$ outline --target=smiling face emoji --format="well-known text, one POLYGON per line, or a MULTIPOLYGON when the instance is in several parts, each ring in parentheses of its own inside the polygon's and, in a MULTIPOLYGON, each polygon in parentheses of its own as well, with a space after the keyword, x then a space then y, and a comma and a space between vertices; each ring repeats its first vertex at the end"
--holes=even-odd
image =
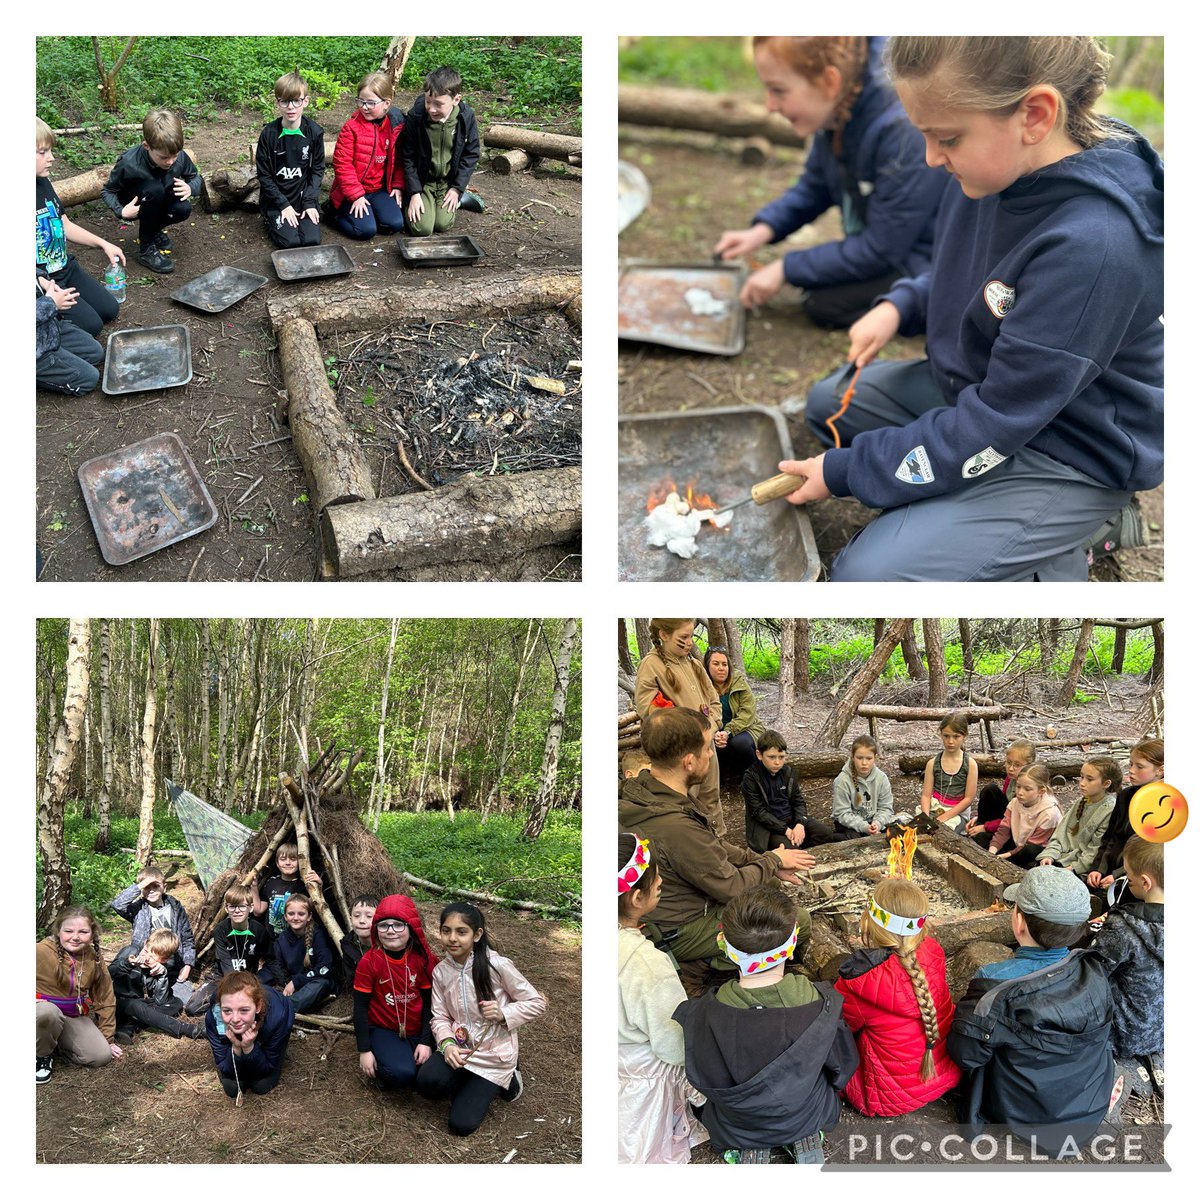
POLYGON ((1155 781, 1140 788, 1131 799, 1129 807, 1129 821, 1134 832, 1147 841, 1162 843, 1172 840, 1184 831, 1188 817, 1188 806, 1185 798, 1176 788, 1161 781, 1155 781))

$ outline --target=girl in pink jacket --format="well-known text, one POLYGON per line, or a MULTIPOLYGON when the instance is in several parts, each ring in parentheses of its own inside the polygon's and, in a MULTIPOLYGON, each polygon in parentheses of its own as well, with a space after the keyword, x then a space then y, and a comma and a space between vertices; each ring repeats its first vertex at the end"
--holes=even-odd
POLYGON ((458 902, 448 905, 440 915, 440 937, 447 957, 432 972, 431 1029, 438 1052, 421 1066, 415 1084, 416 1090, 428 1099, 450 1099, 449 1132, 466 1137, 479 1127, 496 1095, 510 1102, 518 1098, 524 1088, 519 1068, 516 1029, 545 1013, 546 1001, 508 959, 495 952, 488 939, 481 910, 468 903, 458 902))

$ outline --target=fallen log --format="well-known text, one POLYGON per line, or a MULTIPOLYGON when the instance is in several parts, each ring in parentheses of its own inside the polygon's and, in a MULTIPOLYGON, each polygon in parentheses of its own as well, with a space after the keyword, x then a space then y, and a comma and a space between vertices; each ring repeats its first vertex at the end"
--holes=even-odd
POLYGON ((635 710, 631 710, 620 714, 617 719, 617 724, 619 730, 635 724, 640 724, 641 718, 639 713, 635 710))
MULTIPOLYGON (((258 211, 260 198, 254 155, 256 147, 251 146, 249 163, 215 169, 204 177, 205 189, 201 197, 206 211, 212 212, 235 208, 251 211, 258 211)), ((325 142, 326 169, 322 178, 321 192, 328 195, 333 181, 332 158, 336 142, 325 142)))
POLYGON ((856 714, 861 717, 898 721, 939 721, 952 714, 959 714, 972 722, 1008 719, 1014 716, 1011 710, 999 705, 983 707, 977 706, 956 708, 896 706, 892 705, 860 704, 856 714))
POLYGON ((850 756, 846 753, 797 753, 788 755, 787 762, 795 771, 799 778, 834 778, 839 774, 850 756))
MULTIPOLYGON (((572 304, 581 300, 581 272, 564 270, 484 280, 476 284, 456 284, 454 315, 462 319, 503 318, 548 308, 563 308, 568 319, 579 328, 572 304)), ((287 321, 301 319, 319 327, 322 334, 344 331, 360 331, 363 326, 363 292, 359 289, 341 289, 324 293, 276 291, 268 296, 267 312, 276 331, 287 321)), ((446 319, 446 300, 442 289, 415 290, 409 285, 399 285, 370 293, 373 311, 390 314, 395 322, 416 323, 446 319)))
POLYGON ((617 739, 617 748, 621 751, 641 748, 642 742, 640 729, 633 733, 622 736, 617 739))
POLYGON ((582 526, 580 466, 499 476, 466 478, 432 491, 325 508, 322 523, 326 551, 337 575, 344 577, 380 569, 442 565, 460 560, 494 562, 538 547, 563 543, 578 537, 582 526))
MULTIPOLYGON (((1083 763, 1083 758, 1070 759, 1066 758, 1056 759, 1039 757, 1036 762, 1045 766, 1052 776, 1057 774, 1069 777, 1078 776, 1083 763)), ((1003 756, 971 755, 978 766, 979 776, 1003 777, 1005 773, 1003 756)), ((900 754, 898 762, 900 772, 906 774, 923 773, 931 754, 900 754)))
POLYGON ((534 158, 521 149, 510 149, 494 156, 488 161, 493 173, 500 175, 510 175, 529 169, 534 162, 534 158))
POLYGON ((301 318, 284 322, 277 327, 281 371, 289 399, 288 415, 293 445, 306 473, 310 488, 313 511, 319 514, 331 505, 340 505, 350 501, 375 500, 375 492, 366 458, 359 447, 354 433, 338 409, 334 395, 329 385, 313 325, 301 318))
POLYGON ((761 137, 777 145, 801 147, 806 143, 782 116, 769 113, 762 104, 738 96, 710 93, 692 89, 679 89, 621 84, 618 91, 618 121, 652 127, 701 131, 728 137, 752 138, 761 137))
POLYGON ((766 138, 758 136, 747 139, 740 152, 740 160, 743 165, 758 166, 765 164, 772 156, 771 144, 766 138))
POLYGON ((1012 931, 1012 921, 1011 908, 995 913, 986 910, 943 921, 931 916, 927 926, 931 934, 940 944, 948 959, 972 941, 988 941, 1003 945, 1015 945, 1016 941, 1012 931))
MULTIPOLYGON (((112 170, 112 164, 101 164, 77 175, 55 182, 55 190, 64 208, 100 199, 104 186, 112 170)), ((184 147, 185 153, 189 149, 184 147)))
POLYGON ((582 920, 582 912, 564 907, 539 904, 535 902, 510 899, 490 893, 460 889, 434 883, 403 872, 402 877, 406 883, 439 894, 457 896, 467 899, 528 911, 551 913, 572 918, 576 920, 582 920))
POLYGON ((566 161, 574 154, 582 160, 583 148, 582 138, 505 125, 494 125, 485 132, 483 140, 485 146, 509 150, 516 149, 535 157, 552 158, 566 161))
POLYGON ((316 1014, 295 1014, 295 1023, 305 1025, 320 1030, 328 1030, 336 1032, 354 1033, 354 1026, 350 1020, 316 1014))

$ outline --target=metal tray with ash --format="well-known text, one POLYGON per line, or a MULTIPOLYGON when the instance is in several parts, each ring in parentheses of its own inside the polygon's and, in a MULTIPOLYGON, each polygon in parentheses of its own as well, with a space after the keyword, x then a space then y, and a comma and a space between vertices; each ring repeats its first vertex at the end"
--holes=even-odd
POLYGON ((186 385, 192 377, 190 334, 185 325, 167 325, 158 327, 117 331, 110 335, 107 343, 102 388, 105 394, 116 396, 186 385))
POLYGON ((355 263, 347 249, 340 245, 323 245, 277 250, 271 254, 272 263, 279 279, 284 282, 303 282, 314 279, 351 274, 355 269, 355 263))
POLYGON ((702 527, 694 557, 685 559, 650 543, 645 516, 677 484, 707 494, 696 506, 715 508, 741 500, 754 482, 775 474, 779 460, 794 456, 784 419, 778 410, 751 406, 622 416, 618 422, 619 578, 624 581, 812 581, 819 575, 820 560, 806 509, 781 501, 761 506, 750 504, 737 509, 726 529, 702 527))
POLYGON ((631 259, 621 264, 618 289, 618 336, 623 339, 651 343, 679 349, 728 356, 740 354, 745 344, 745 311, 738 297, 747 273, 740 263, 687 264, 631 259))
POLYGON ((269 281, 266 277, 234 267, 223 265, 182 285, 169 294, 172 300, 206 313, 215 314, 228 309, 265 285, 269 281))
POLYGON ((216 507, 186 447, 176 433, 162 432, 137 443, 88 460, 78 468, 77 475, 88 512, 105 561, 114 566, 125 565, 210 528, 219 517, 216 507))
POLYGON ((455 235, 436 235, 425 237, 400 237, 398 243, 401 257, 406 264, 414 267, 472 265, 484 256, 484 252, 469 234, 455 235))

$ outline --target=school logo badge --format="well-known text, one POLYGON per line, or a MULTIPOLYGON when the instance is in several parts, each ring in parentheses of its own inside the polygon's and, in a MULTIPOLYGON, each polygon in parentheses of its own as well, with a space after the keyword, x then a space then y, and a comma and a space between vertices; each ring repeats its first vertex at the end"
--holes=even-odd
POLYGON ((1006 460, 1008 456, 999 454, 993 447, 988 446, 978 453, 969 457, 964 461, 961 474, 964 479, 973 479, 985 473, 1006 460))
POLYGON ((926 451, 922 444, 908 451, 895 473, 895 477, 903 482, 915 485, 922 485, 932 482, 935 476, 926 451))
POLYGON ((1015 301, 1015 289, 999 280, 992 280, 986 284, 983 293, 985 301, 989 309, 998 319, 1002 319, 1012 308, 1015 301))

